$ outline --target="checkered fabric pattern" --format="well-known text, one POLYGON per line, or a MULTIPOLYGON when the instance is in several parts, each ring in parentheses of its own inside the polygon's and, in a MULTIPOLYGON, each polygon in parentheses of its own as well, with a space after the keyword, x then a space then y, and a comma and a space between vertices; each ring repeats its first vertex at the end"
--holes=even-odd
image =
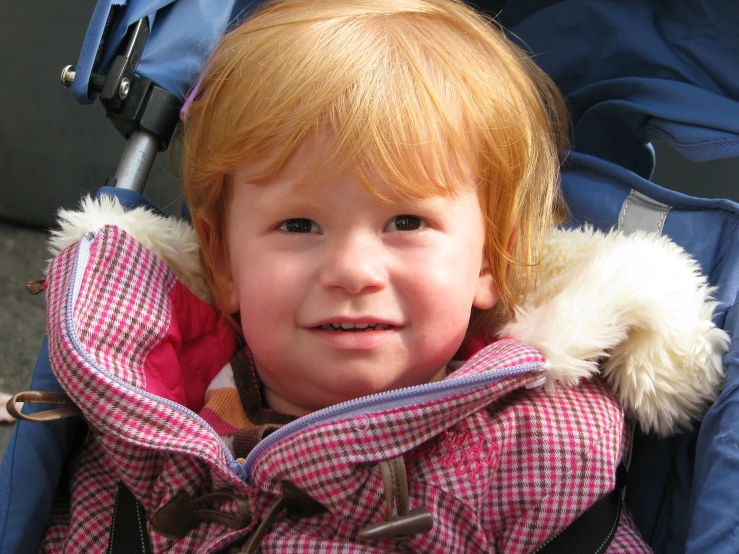
MULTIPOLYGON (((68 248, 51 264, 47 273, 48 329, 51 361, 56 375, 70 397, 83 411, 95 438, 75 460, 70 485, 72 495, 68 517, 55 513, 42 549, 48 552, 105 552, 118 481, 122 480, 142 503, 148 515, 163 506, 180 490, 199 495, 210 490, 224 490, 248 499, 252 493, 228 467, 219 438, 193 413, 176 404, 147 393, 144 367, 147 357, 160 343, 168 330, 173 311, 172 294, 177 285, 175 277, 162 261, 117 227, 109 226, 102 229, 92 241, 88 265, 77 268, 80 245, 68 248), (77 279, 80 287, 76 306, 71 306, 71 289, 77 279)), ((212 542, 218 547, 230 537, 241 535, 219 524, 202 524, 180 542, 151 532, 152 545, 155 551, 192 552, 212 542)), ((225 504, 220 509, 234 511, 236 507, 225 504)))
MULTIPOLYGON (((48 274, 49 336, 51 360, 60 382, 81 409, 94 432, 71 467, 70 499, 59 503, 50 521, 43 552, 106 552, 118 481, 123 480, 142 504, 148 518, 182 489, 195 496, 221 490, 249 500, 254 517, 252 523, 237 532, 217 523, 201 522, 179 541, 149 529, 153 552, 216 552, 248 535, 281 493, 281 481, 286 478, 326 507, 329 513, 299 520, 278 517, 262 544, 263 553, 446 552, 529 552, 613 488, 615 469, 627 445, 622 409, 602 382, 594 380, 568 390, 549 394, 542 389, 524 389, 541 377, 545 360, 537 351, 513 340, 500 340, 481 351, 448 379, 485 374, 526 365, 527 371, 429 402, 413 402, 380 412, 372 412, 316 425, 278 442, 261 454, 253 467, 249 486, 228 469, 221 440, 200 418, 172 402, 147 392, 146 361, 170 328, 173 292, 181 285, 163 263, 117 227, 106 227, 95 236, 86 268, 75 268, 79 246, 69 247, 51 264, 48 274), (430 533, 401 539, 361 541, 356 538, 359 528, 386 518, 382 482, 376 462, 402 455, 407 459, 411 507, 426 506, 436 521, 430 533), (80 273, 78 302, 72 307, 70 288, 80 273)), ((626 511, 609 552, 648 552, 626 511)), ((227 502, 214 508, 235 514, 236 504, 227 502)))
MULTIPOLYGON (((330 510, 319 525, 306 523, 302 541, 295 543, 279 535, 288 532, 288 526, 277 526, 266 542, 275 546, 264 552, 380 552, 398 549, 397 540, 373 541, 362 547, 346 544, 345 536, 354 536, 361 527, 385 518, 380 472, 372 462, 406 454, 412 507, 426 506, 436 518, 431 532, 402 540, 402 552, 492 552, 527 553, 564 527, 615 486, 615 471, 625 449, 626 431, 622 410, 603 382, 594 379, 577 388, 549 393, 539 388, 527 390, 522 386, 535 381, 540 372, 498 381, 486 387, 444 399, 322 425, 280 442, 261 455, 252 473, 255 484, 278 495, 280 479, 289 479, 330 510), (320 549, 310 550, 311 540, 319 541, 320 549)), ((480 352, 452 378, 488 371, 497 371, 523 363, 544 362, 537 352, 513 340, 501 340, 480 352)), ((649 552, 626 511, 620 529, 608 552, 649 552)))

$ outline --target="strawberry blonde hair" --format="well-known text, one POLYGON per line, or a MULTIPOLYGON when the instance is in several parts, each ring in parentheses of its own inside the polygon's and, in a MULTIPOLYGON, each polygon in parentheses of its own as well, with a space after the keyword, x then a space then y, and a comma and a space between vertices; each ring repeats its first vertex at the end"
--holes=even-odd
POLYGON ((457 0, 285 0, 269 2, 220 40, 208 62, 195 97, 187 109, 183 142, 184 194, 203 247, 201 258, 216 304, 223 307, 226 293, 223 277, 230 276, 225 219, 230 175, 246 163, 253 163, 253 182, 264 182, 277 173, 303 143, 328 130, 332 141, 324 160, 317 160, 311 175, 316 178, 339 163, 352 169, 371 193, 385 200, 453 195, 463 181, 458 175, 469 175, 478 192, 486 227, 485 252, 502 296, 496 307, 484 313, 472 313, 470 332, 491 331, 513 315, 516 305, 534 283, 543 238, 562 211, 559 189, 559 158, 567 133, 566 113, 560 94, 546 75, 491 22, 457 0))

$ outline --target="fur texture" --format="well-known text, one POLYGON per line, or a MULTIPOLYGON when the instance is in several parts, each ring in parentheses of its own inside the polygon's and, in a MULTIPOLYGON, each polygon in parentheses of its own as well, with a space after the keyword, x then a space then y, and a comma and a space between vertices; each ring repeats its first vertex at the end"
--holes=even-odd
MULTIPOLYGON (((539 286, 519 309, 515 320, 503 329, 500 336, 511 336, 539 349, 549 361, 547 387, 569 386, 600 372, 630 414, 638 420, 642 428, 666 435, 690 426, 716 397, 723 381, 722 356, 730 344, 727 334, 713 325, 712 317, 716 304, 696 262, 679 247, 665 237, 643 233, 628 235, 618 232, 603 233, 587 228, 575 230, 556 230, 549 237, 543 254, 539 286)), ((165 261, 198 297, 209 303, 210 295, 201 271, 197 235, 186 222, 160 217, 143 208, 126 211, 115 199, 106 196, 98 200, 84 199, 80 211, 60 211, 58 230, 53 232, 49 247, 53 256, 77 241, 85 232, 97 230, 107 224, 115 224, 132 235, 147 248, 165 261)))
POLYGON ((712 317, 716 305, 711 296, 712 292, 696 261, 666 237, 639 232, 629 235, 613 231, 606 234, 586 228, 575 230, 557 230, 549 238, 542 258, 541 284, 518 311, 515 320, 504 328, 501 335, 514 337, 539 349, 551 364, 547 381, 548 388, 574 385, 582 378, 601 372, 626 410, 638 420, 642 428, 665 435, 690 426, 691 421, 698 419, 718 394, 723 380, 722 357, 729 345, 729 336, 713 324, 712 317))
POLYGON ((80 210, 60 210, 58 217, 58 228, 52 231, 48 247, 53 258, 63 249, 75 243, 87 232, 96 232, 105 225, 114 224, 135 237, 142 245, 159 257, 175 272, 183 283, 200 299, 209 303, 211 296, 202 273, 199 255, 200 249, 196 233, 192 227, 185 221, 160 216, 143 207, 127 211, 114 197, 104 196, 98 199, 88 197, 82 200, 80 210))

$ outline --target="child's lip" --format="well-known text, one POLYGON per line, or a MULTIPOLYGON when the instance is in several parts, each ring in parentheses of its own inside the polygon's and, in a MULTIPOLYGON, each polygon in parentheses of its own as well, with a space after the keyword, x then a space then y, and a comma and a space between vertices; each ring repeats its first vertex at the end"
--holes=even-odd
POLYGON ((402 328, 397 326, 384 326, 374 329, 368 328, 360 331, 351 329, 349 330, 337 330, 331 327, 325 328, 325 326, 315 326, 308 329, 309 333, 331 347, 339 350, 352 351, 368 351, 373 350, 382 346, 395 338, 402 328))
POLYGON ((365 322, 357 323, 339 322, 341 323, 334 322, 321 325, 316 328, 318 329, 328 331, 353 331, 357 332, 376 331, 382 331, 395 328, 395 326, 381 323, 369 323, 365 322))
POLYGON ((370 316, 362 316, 358 317, 331 317, 322 319, 305 327, 315 329, 329 326, 342 327, 362 327, 360 326, 387 328, 395 328, 403 326, 393 320, 385 318, 381 318, 370 316))

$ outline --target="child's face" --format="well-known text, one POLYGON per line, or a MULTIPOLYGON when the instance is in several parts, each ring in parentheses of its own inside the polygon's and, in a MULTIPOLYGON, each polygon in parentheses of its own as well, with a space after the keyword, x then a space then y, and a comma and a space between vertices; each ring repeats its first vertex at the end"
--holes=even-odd
POLYGON ((228 244, 232 270, 230 312, 240 310, 243 333, 253 355, 271 408, 297 415, 372 393, 430 382, 443 376, 444 367, 460 346, 468 325, 472 306, 487 310, 497 302, 497 289, 483 256, 484 228, 477 192, 463 187, 455 198, 438 197, 412 202, 385 203, 369 193, 351 171, 345 171, 326 184, 296 186, 306 166, 321 149, 303 148, 277 177, 260 188, 245 181, 244 168, 233 175, 227 218, 228 244))

